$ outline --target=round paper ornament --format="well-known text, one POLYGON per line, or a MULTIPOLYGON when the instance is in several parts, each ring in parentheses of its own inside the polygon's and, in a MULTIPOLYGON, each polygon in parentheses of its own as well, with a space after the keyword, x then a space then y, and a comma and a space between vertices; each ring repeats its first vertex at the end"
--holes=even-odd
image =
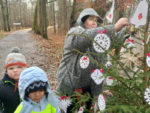
POLYGON ((110 48, 111 42, 110 38, 105 34, 104 33, 100 33, 99 35, 98 33, 94 39, 97 43, 94 42, 93 45, 95 51, 99 53, 103 53, 110 48))
POLYGON ((147 53, 146 62, 148 66, 149 68, 150 66, 150 53, 147 53))
POLYGON ((106 68, 110 68, 112 65, 113 64, 109 61, 107 61, 105 65, 106 68))
POLYGON ((150 88, 146 88, 144 95, 144 98, 149 105, 150 105, 150 88))
POLYGON ((87 56, 82 56, 80 59, 80 67, 83 69, 85 69, 89 66, 90 60, 87 56))
POLYGON ((105 98, 101 93, 98 98, 98 106, 100 110, 100 111, 105 110, 106 106, 105 98))

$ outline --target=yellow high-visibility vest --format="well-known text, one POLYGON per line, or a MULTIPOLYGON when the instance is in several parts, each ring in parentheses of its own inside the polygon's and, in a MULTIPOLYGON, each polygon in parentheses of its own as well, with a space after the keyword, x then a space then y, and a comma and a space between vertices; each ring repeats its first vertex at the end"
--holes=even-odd
MULTIPOLYGON (((32 111, 31 113, 56 113, 56 108, 55 108, 49 104, 47 106, 43 111, 39 112, 32 111)), ((17 108, 15 112, 13 113, 20 113, 21 109, 22 111, 23 105, 21 103, 17 108)))

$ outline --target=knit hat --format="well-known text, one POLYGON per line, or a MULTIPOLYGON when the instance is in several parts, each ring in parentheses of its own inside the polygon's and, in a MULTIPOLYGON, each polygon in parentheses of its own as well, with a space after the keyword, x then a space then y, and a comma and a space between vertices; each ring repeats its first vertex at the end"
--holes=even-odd
POLYGON ((20 48, 16 47, 15 47, 13 48, 12 49, 10 53, 9 53, 5 61, 5 68, 7 68, 14 65, 19 65, 24 67, 28 67, 27 66, 26 60, 24 55, 20 53, 20 48))
POLYGON ((46 93, 47 86, 47 82, 39 81, 35 82, 34 82, 29 85, 26 89, 25 92, 25 96, 27 96, 28 97, 31 92, 34 92, 40 90, 44 90, 46 93))

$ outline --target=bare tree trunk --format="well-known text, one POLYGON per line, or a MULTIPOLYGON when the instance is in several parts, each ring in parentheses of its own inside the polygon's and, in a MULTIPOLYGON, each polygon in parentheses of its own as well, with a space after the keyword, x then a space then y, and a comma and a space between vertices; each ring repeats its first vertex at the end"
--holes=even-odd
POLYGON ((1 9, 3 20, 3 25, 4 31, 7 31, 6 21, 5 10, 4 4, 2 0, 0 0, 1 9))
POLYGON ((53 1, 52 5, 53 9, 53 18, 54 30, 55 35, 56 33, 56 25, 55 12, 55 3, 53 1))
POLYGON ((33 27, 33 31, 34 29, 35 33, 40 34, 39 22, 38 9, 39 6, 38 1, 35 8, 34 18, 33 27))
POLYGON ((44 38, 48 39, 47 32, 47 19, 46 6, 47 0, 40 0, 39 5, 40 7, 39 8, 40 12, 39 10, 40 14, 39 13, 40 18, 40 30, 41 34, 43 37, 44 38))
POLYGON ((73 27, 74 26, 76 22, 75 18, 76 8, 76 0, 73 0, 73 5, 70 19, 70 24, 69 28, 73 27))
POLYGON ((24 26, 22 20, 22 7, 21 0, 19 0, 19 16, 20 22, 22 25, 23 26, 24 26))
POLYGON ((66 0, 63 0, 63 21, 64 25, 63 28, 66 32, 67 30, 67 20, 66 22, 67 16, 67 6, 66 2, 67 4, 66 0))
POLYGON ((10 31, 10 29, 9 18, 8 5, 8 1, 6 0, 6 16, 7 26, 7 30, 10 31))
POLYGON ((47 0, 38 0, 37 3, 37 5, 35 11, 34 21, 33 30, 37 33, 43 36, 43 38, 48 39, 47 32, 47 19, 46 6, 47 0))
POLYGON ((63 26, 63 20, 62 16, 63 18, 62 13, 63 10, 62 5, 62 0, 59 0, 58 2, 57 0, 59 9, 57 15, 57 21, 58 25, 57 28, 58 26, 58 31, 61 32, 62 32, 63 26))

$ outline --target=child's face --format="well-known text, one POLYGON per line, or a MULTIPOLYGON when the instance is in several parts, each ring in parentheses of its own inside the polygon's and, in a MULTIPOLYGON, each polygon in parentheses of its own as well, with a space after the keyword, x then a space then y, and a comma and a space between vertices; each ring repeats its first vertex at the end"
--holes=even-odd
POLYGON ((97 26, 97 19, 99 19, 95 16, 89 16, 84 23, 86 28, 91 29, 92 28, 96 28, 97 26))
POLYGON ((7 73, 9 77, 17 81, 19 80, 19 77, 24 68, 23 66, 13 65, 15 66, 11 66, 7 68, 7 73))
POLYGON ((45 93, 44 90, 37 90, 39 91, 31 92, 29 95, 30 99, 37 103, 40 102, 40 101, 43 97, 45 93))

